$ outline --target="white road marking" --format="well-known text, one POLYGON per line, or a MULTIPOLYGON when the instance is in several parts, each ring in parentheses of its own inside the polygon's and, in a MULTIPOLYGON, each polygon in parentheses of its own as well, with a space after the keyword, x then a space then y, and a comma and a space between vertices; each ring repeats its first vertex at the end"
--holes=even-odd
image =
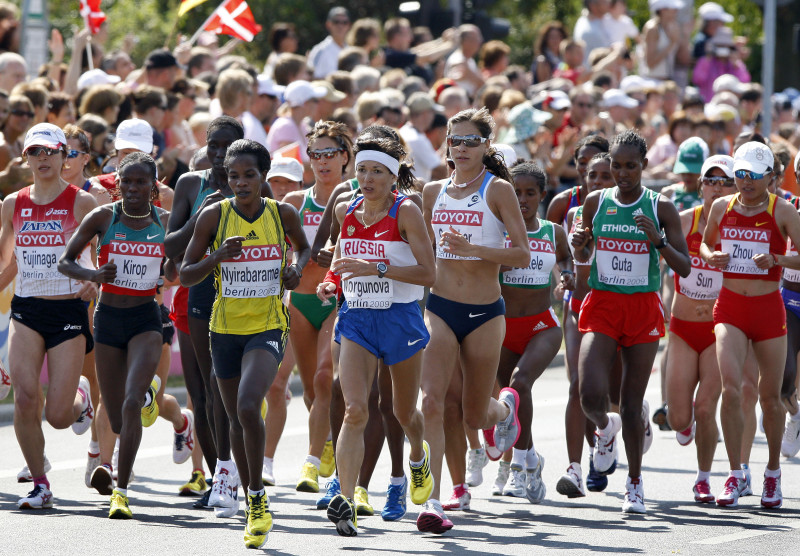
POLYGON ((757 530, 746 530, 734 533, 693 541, 692 544, 713 545, 742 540, 759 536, 775 533, 787 532, 792 529, 800 529, 800 523, 794 522, 790 522, 785 525, 779 526, 764 527, 757 530))

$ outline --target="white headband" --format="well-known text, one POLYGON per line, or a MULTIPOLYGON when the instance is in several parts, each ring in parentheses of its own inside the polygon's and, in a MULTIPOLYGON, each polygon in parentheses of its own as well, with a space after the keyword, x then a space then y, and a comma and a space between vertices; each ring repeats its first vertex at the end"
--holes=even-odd
POLYGON ((359 151, 356 156, 356 165, 364 161, 371 161, 380 163, 387 167, 393 175, 398 176, 399 174, 400 162, 392 156, 382 152, 374 150, 365 150, 363 151, 359 151))

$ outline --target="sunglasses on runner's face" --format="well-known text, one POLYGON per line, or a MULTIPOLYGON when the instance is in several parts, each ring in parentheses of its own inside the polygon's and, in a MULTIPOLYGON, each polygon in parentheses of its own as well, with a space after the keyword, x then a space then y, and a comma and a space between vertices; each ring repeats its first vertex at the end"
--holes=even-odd
POLYGON ((477 147, 487 141, 487 138, 476 135, 460 136, 450 135, 446 137, 448 147, 458 147, 463 143, 467 147, 472 148, 477 147))
POLYGON ((37 157, 42 155, 51 156, 61 152, 61 149, 42 146, 33 146, 26 150, 25 155, 37 157))
POLYGON ((767 169, 767 171, 763 173, 758 173, 750 171, 744 170, 735 170, 734 174, 736 178, 741 179, 759 180, 763 178, 772 172, 772 169, 767 169))
POLYGON ((339 153, 344 151, 343 149, 331 148, 326 149, 318 150, 308 150, 307 153, 309 157, 313 160, 318 160, 323 158, 327 159, 331 159, 339 153))
POLYGON ((719 186, 726 188, 731 188, 735 186, 734 180, 724 177, 706 177, 702 179, 702 184, 710 187, 719 186))
POLYGON ((78 157, 79 155, 84 154, 89 154, 85 152, 78 150, 71 149, 67 151, 67 158, 69 159, 73 159, 78 157))

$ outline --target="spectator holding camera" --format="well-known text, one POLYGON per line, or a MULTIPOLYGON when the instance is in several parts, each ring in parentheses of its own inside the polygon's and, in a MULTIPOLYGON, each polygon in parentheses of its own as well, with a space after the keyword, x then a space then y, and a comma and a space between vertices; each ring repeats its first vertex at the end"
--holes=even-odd
POLYGON ((730 74, 734 76, 742 83, 750 83, 751 77, 744 63, 741 59, 731 29, 727 27, 721 27, 707 42, 707 53, 698 60, 693 73, 693 83, 697 85, 704 100, 709 103, 714 95, 713 86, 715 80, 722 75, 730 74))

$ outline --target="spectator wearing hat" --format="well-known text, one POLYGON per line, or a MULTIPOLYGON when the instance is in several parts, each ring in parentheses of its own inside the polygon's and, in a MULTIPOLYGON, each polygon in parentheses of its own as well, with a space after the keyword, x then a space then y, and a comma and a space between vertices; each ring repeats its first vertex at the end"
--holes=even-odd
POLYGON ((276 201, 282 201, 287 194, 294 191, 298 191, 303 186, 303 166, 294 158, 278 156, 272 159, 271 167, 267 175, 267 181, 271 188, 276 201))
MULTIPOLYGON (((692 77, 693 83, 699 87, 700 93, 706 102, 710 102, 715 92, 719 92, 720 88, 714 89, 715 80, 724 75, 734 76, 739 83, 750 83, 751 77, 745 65, 739 56, 737 47, 731 29, 727 27, 720 27, 712 37, 706 41, 708 46, 707 53, 698 59, 692 77)), ((741 93, 741 87, 735 86, 733 92, 741 93)))
POLYGON ((408 146, 413 164, 412 171, 415 177, 426 183, 432 180, 432 172, 443 165, 443 159, 426 135, 426 131, 431 128, 437 109, 442 108, 435 104, 429 94, 421 92, 416 92, 411 95, 406 103, 409 114, 409 121, 399 129, 399 133, 408 146))
POLYGON ((705 161, 710 155, 710 150, 706 142, 700 137, 694 136, 688 138, 679 146, 672 172, 680 181, 661 190, 661 194, 672 200, 679 212, 699 206, 703 202, 700 187, 701 170, 705 161))
POLYGON ((734 17, 726 12, 722 6, 714 2, 706 2, 699 7, 698 11, 698 15, 701 21, 700 29, 693 39, 693 57, 698 60, 707 54, 707 41, 713 37, 720 28, 733 22, 734 17))
POLYGON ((170 90, 178 77, 180 70, 177 60, 167 49, 158 49, 149 53, 144 63, 146 82, 148 86, 159 87, 165 90, 170 90))
POLYGON ((314 111, 311 117, 313 121, 325 121, 330 119, 336 109, 340 106, 343 101, 347 99, 347 95, 340 91, 336 90, 331 82, 326 80, 317 80, 310 83, 314 87, 320 87, 325 89, 326 93, 323 97, 319 98, 314 111))
POLYGON ((114 85, 120 82, 120 76, 109 74, 98 68, 95 69, 85 72, 79 77, 77 82, 78 90, 82 90, 97 85, 114 85))
POLYGON ((326 19, 325 26, 329 34, 325 39, 313 47, 308 55, 309 64, 313 67, 313 77, 317 79, 324 79, 331 73, 337 70, 339 54, 346 45, 346 37, 351 25, 349 13, 345 8, 339 6, 331 8, 326 19))
POLYGON ((257 93, 251 102, 250 111, 254 117, 258 119, 266 133, 270 128, 276 116, 277 110, 280 104, 280 99, 286 87, 276 85, 273 79, 263 74, 257 77, 257 93))
POLYGON ((580 41, 585 45, 584 52, 584 65, 588 65, 590 53, 596 48, 610 47, 612 43, 605 21, 610 8, 610 0, 584 0, 584 6, 585 8, 576 23, 573 32, 573 39, 580 41))
POLYGON ((613 88, 605 91, 602 97, 602 105, 605 111, 608 115, 613 125, 613 134, 616 135, 621 130, 628 128, 630 122, 633 121, 632 115, 634 110, 638 107, 638 101, 628 95, 620 89, 613 88))
POLYGON ((306 136, 310 131, 310 127, 305 120, 311 116, 316 108, 316 103, 328 93, 326 88, 313 85, 307 81, 300 80, 289 83, 284 92, 284 99, 288 107, 288 115, 277 118, 270 129, 267 139, 267 148, 272 153, 284 146, 298 142, 301 159, 304 164, 308 164, 308 156, 306 152, 307 143, 306 136))
POLYGON ((543 124, 552 118, 551 113, 535 108, 531 102, 525 101, 512 107, 508 113, 508 128, 502 136, 498 137, 498 141, 511 146, 519 159, 542 160, 548 156, 543 151, 550 151, 552 147, 551 136, 545 129, 540 133, 543 124))
POLYGON ((688 46, 688 37, 685 37, 678 19, 678 12, 683 6, 683 2, 679 0, 648 0, 652 18, 645 23, 642 31, 643 39, 643 47, 640 51, 639 74, 644 77, 662 81, 675 78, 675 63, 686 65, 690 63, 690 54, 688 46))

